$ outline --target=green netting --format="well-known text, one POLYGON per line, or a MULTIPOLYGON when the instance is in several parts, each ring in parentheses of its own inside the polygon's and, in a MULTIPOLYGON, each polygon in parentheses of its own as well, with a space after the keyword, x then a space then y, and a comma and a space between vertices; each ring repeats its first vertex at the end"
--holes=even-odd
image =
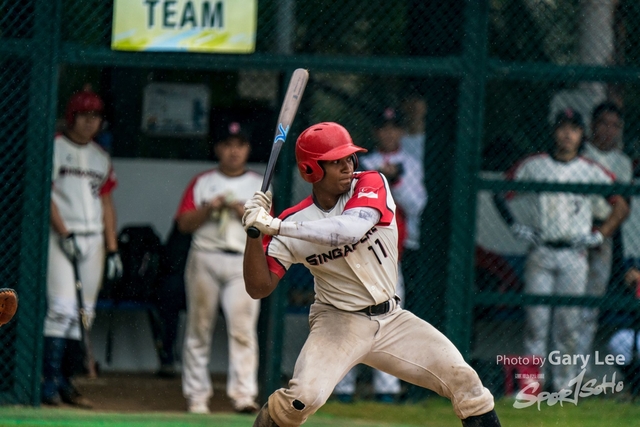
MULTIPOLYGON (((0 261, 2 265, 2 275, 7 287, 12 287, 19 290, 19 274, 21 209, 21 201, 24 196, 26 132, 28 109, 28 79, 29 73, 28 64, 22 61, 3 61, 0 70, 2 82, 12 78, 15 85, 11 87, 5 86, 0 89, 2 100, 0 105, 3 133, 3 149, 0 158, 2 181, 1 191, 2 195, 0 205, 3 212, 0 219, 4 225, 0 232, 2 239, 2 248, 0 252, 0 261), (14 76, 24 77, 19 79, 14 76)), ((19 369, 17 363, 17 334, 16 321, 0 330, 0 341, 9 345, 2 345, 1 356, 7 363, 1 367, 4 380, 0 384, 0 391, 7 392, 15 386, 16 374, 25 374, 24 369, 19 369)))
POLYGON ((33 37, 34 33, 34 2, 25 2, 19 3, 5 0, 0 3, 0 29, 3 38, 10 38, 27 39, 33 37))
MULTIPOLYGON (((515 392, 504 379, 521 380, 525 368, 498 364, 497 356, 525 353, 526 309, 531 306, 599 306, 593 351, 612 352, 608 345, 618 332, 638 328, 633 286, 624 283, 627 271, 640 263, 636 186, 615 187, 631 202, 631 213, 614 242, 612 271, 604 292, 589 298, 530 298, 525 282, 527 248, 515 240, 493 205, 492 194, 516 190, 522 193, 568 192, 611 195, 607 187, 562 188, 504 181, 504 173, 526 155, 552 148, 552 117, 569 106, 582 113, 590 139, 592 109, 603 100, 613 101, 624 110, 623 131, 616 144, 631 159, 633 180, 640 153, 640 85, 636 83, 640 64, 640 8, 635 1, 521 0, 461 1, 331 1, 259 0, 255 55, 113 52, 110 48, 113 2, 96 0, 0 1, 0 122, 2 178, 0 271, 6 285, 23 290, 18 320, 0 330, 0 379, 0 401, 37 402, 39 336, 35 335, 43 315, 42 301, 48 198, 46 164, 33 163, 48 151, 54 120, 61 118, 67 96, 88 83, 104 97, 115 157, 190 160, 212 160, 211 148, 205 138, 153 136, 141 131, 142 97, 146 85, 152 82, 205 84, 211 95, 211 135, 225 118, 238 115, 251 124, 252 133, 261 139, 252 152, 251 162, 265 163, 270 150, 270 140, 287 79, 294 67, 309 67, 311 77, 290 137, 292 142, 308 124, 335 119, 347 127, 358 144, 375 149, 373 123, 382 110, 390 107, 402 115, 404 101, 417 98, 426 102, 424 156, 416 159, 423 172, 429 199, 420 219, 421 249, 405 253, 405 306, 437 326, 457 344, 496 394, 515 392), (30 333, 18 334, 22 320, 30 333), (27 260, 40 263, 31 272, 27 260), (40 206, 35 212, 24 207, 40 206)), ((280 329, 281 325, 304 321, 312 293, 309 277, 295 270, 276 296, 264 305, 262 387, 266 394, 290 374, 302 329, 280 329)), ((310 190, 296 175, 291 144, 286 145, 275 182, 286 194, 277 195, 277 210, 303 197, 310 190)), ((593 375, 611 372, 594 366, 593 375)))

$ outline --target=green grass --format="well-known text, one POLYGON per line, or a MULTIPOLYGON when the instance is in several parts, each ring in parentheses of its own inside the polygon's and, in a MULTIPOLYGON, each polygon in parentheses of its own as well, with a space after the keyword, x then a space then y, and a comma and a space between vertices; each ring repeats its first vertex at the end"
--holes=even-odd
MULTIPOLYGON (((243 427, 253 425, 253 416, 231 414, 193 415, 182 413, 162 413, 158 412, 130 414, 85 411, 69 409, 57 409, 10 406, 0 408, 0 426, 41 427, 195 427, 199 426, 216 427, 243 427)), ((407 427, 411 426, 434 427, 462 426, 455 416, 449 402, 441 398, 431 398, 422 403, 413 404, 387 405, 364 401, 347 404, 329 402, 303 426, 308 427, 351 426, 358 427, 407 427)), ((520 409, 513 408, 513 399, 503 399, 497 402, 496 409, 504 427, 532 427, 563 426, 567 427, 636 426, 640 425, 640 404, 622 403, 610 398, 589 397, 580 401, 577 406, 570 404, 550 406, 543 404, 539 412, 536 406, 520 409)))
MULTIPOLYGON (((569 404, 549 406, 543 402, 539 412, 536 405, 517 410, 513 406, 514 399, 501 399, 496 404, 496 410, 504 427, 535 427, 558 426, 574 427, 629 426, 640 426, 640 404, 622 403, 610 398, 589 397, 579 401, 577 405, 569 404)), ((405 426, 440 427, 462 426, 454 413, 449 401, 441 398, 431 398, 420 404, 389 406, 367 402, 359 402, 349 405, 330 402, 321 409, 320 415, 330 415, 341 419, 349 418, 374 421, 396 427, 405 426)))

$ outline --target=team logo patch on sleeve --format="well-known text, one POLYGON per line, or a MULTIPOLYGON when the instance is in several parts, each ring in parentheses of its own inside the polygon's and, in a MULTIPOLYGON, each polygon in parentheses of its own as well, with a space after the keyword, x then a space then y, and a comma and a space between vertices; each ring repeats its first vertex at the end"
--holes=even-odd
POLYGON ((357 197, 358 198, 366 197, 367 198, 377 199, 378 198, 378 194, 375 188, 369 187, 363 187, 359 189, 359 191, 357 197))

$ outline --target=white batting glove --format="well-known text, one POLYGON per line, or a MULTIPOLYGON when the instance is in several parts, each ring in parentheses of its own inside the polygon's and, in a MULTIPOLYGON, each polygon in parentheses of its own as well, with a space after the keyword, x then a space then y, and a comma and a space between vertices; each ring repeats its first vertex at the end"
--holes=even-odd
POLYGON ((271 212, 272 200, 272 193, 269 189, 266 192, 256 191, 253 197, 246 202, 244 206, 245 210, 261 207, 265 209, 267 212, 271 212))
POLYGON ((262 233, 268 235, 278 235, 280 228, 281 220, 277 218, 273 218, 263 207, 256 207, 245 210, 242 220, 242 222, 245 232, 250 227, 255 227, 262 233))
POLYGON ((596 230, 588 234, 581 236, 576 237, 572 239, 571 243, 574 248, 594 248, 599 246, 603 244, 604 240, 604 236, 600 231, 596 230))
POLYGON ((224 202, 226 205, 230 205, 234 203, 236 201, 236 197, 235 194, 231 191, 227 191, 224 196, 224 202))
POLYGON ((540 244, 540 239, 535 229, 529 226, 523 224, 515 223, 510 226, 511 233, 518 239, 528 243, 536 246, 540 244))
POLYGON ((106 259, 106 276, 109 281, 118 280, 122 277, 123 273, 123 266, 121 258, 118 252, 117 251, 113 252, 108 252, 106 259))

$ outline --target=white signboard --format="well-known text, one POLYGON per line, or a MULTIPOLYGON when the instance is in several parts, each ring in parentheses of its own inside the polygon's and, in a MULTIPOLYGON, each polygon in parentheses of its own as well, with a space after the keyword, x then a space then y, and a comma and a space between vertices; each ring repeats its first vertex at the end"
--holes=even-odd
POLYGON ((209 132, 209 122, 210 96, 208 86, 200 84, 150 83, 145 87, 144 92, 142 119, 142 130, 149 135, 167 136, 207 136, 209 132))

